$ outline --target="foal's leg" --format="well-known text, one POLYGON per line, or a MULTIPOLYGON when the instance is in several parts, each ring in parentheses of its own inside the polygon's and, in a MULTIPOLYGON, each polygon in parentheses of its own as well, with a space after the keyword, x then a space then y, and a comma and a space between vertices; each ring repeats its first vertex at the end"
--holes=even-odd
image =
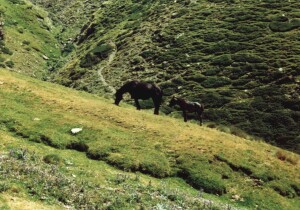
POLYGON ((198 112, 197 113, 200 124, 201 127, 202 125, 202 113, 198 112))
POLYGON ((133 99, 135 100, 135 105, 136 103, 137 110, 140 110, 141 108, 137 98, 133 99))

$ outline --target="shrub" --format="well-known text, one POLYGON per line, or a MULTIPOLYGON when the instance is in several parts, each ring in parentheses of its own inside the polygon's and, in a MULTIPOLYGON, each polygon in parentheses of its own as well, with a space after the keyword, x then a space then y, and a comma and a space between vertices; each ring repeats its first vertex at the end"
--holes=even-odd
POLYGON ((102 44, 100 43, 92 50, 88 53, 86 55, 81 61, 80 63, 80 67, 84 68, 86 67, 90 67, 99 63, 101 60, 106 59, 113 50, 114 48, 109 44, 102 44))
POLYGON ((221 70, 222 69, 214 68, 213 69, 209 69, 204 72, 203 74, 206 76, 213 76, 218 74, 221 70))
POLYGON ((46 163, 56 165, 60 164, 62 161, 62 159, 56 154, 50 154, 45 156, 44 155, 43 161, 46 163))
POLYGON ((282 150, 278 150, 275 154, 275 155, 279 160, 286 161, 294 165, 297 165, 298 161, 297 157, 295 156, 290 155, 286 152, 282 150))
POLYGON ((206 88, 212 88, 223 87, 223 86, 231 84, 231 80, 225 77, 210 77, 203 82, 200 84, 206 88))
POLYGON ((1 51, 5 54, 11 55, 14 53, 8 49, 8 48, 3 46, 2 48, 1 46, 1 51))
POLYGON ((259 56, 254 54, 244 53, 242 54, 236 54, 232 55, 232 59, 237 62, 243 62, 256 63, 260 63, 264 60, 259 56))
POLYGON ((190 76, 185 76, 184 79, 188 81, 194 81, 200 83, 204 81, 205 79, 206 81, 206 77, 205 76, 201 74, 195 73, 194 75, 190 76))
POLYGON ((205 95, 201 96, 203 102, 205 106, 205 107, 210 108, 214 108, 221 107, 227 103, 228 103, 232 100, 229 97, 223 96, 219 94, 214 92, 215 93, 206 93, 205 95))
POLYGON ((132 59, 131 64, 136 65, 143 63, 143 58, 140 56, 136 56, 132 59))
POLYGON ((149 59, 156 55, 156 53, 152 50, 147 50, 143 51, 140 55, 145 59, 149 59))
POLYGON ((294 190, 291 186, 285 183, 273 182, 270 185, 270 187, 276 191, 276 192, 285 197, 292 198, 294 198, 296 196, 296 192, 294 190))
POLYGON ((230 130, 230 133, 233 135, 246 139, 248 138, 248 134, 244 131, 236 127, 232 127, 230 130))
POLYGON ((234 53, 243 50, 247 47, 247 45, 241 42, 233 41, 222 41, 211 45, 208 47, 203 49, 204 52, 207 53, 213 54, 228 53, 234 53))
POLYGON ((292 30, 300 27, 300 19, 294 19, 289 22, 279 22, 275 21, 271 23, 270 24, 269 26, 272 31, 277 32, 285 32, 290 31, 292 30))
POLYGON ((214 65, 225 66, 230 66, 228 65, 232 64, 233 60, 231 59, 231 55, 227 54, 225 54, 223 55, 214 57, 212 60, 212 64, 214 65))
POLYGON ((222 40, 226 37, 224 34, 225 33, 221 33, 216 31, 217 32, 210 32, 204 35, 204 41, 209 42, 216 42, 222 40))
POLYGON ((184 178, 189 183, 194 187, 198 189, 203 189, 205 192, 210 193, 221 195, 225 193, 226 193, 226 189, 224 181, 223 181, 219 175, 212 172, 208 169, 202 168, 198 171, 197 171, 192 167, 188 169, 183 169, 179 174, 179 176, 184 178))
POLYGON ((14 62, 12 61, 9 61, 5 62, 6 66, 10 68, 13 68, 14 66, 14 62))
POLYGON ((22 0, 7 0, 10 2, 14 4, 24 4, 26 3, 22 0))
MULTIPOLYGON (((0 193, 2 193, 10 189, 10 185, 6 182, 1 181, 0 184, 0 193)), ((1 205, 0 207, 1 209, 1 205)))
POLYGON ((68 149, 72 149, 83 152, 88 151, 89 148, 88 145, 84 144, 86 143, 80 142, 73 142, 65 147, 68 149))
POLYGON ((72 43, 68 43, 64 46, 63 50, 62 50, 64 55, 66 55, 73 51, 75 48, 74 44, 72 43))
POLYGON ((29 45, 30 43, 30 41, 24 40, 22 43, 25 45, 29 45))
POLYGON ((99 57, 103 58, 107 58, 109 54, 113 51, 114 48, 109 44, 100 44, 100 45, 98 44, 92 51, 92 53, 98 56, 99 57))

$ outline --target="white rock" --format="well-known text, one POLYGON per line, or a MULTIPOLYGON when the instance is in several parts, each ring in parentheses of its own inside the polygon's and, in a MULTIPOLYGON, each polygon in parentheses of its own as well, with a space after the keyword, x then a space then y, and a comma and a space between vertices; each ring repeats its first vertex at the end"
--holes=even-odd
POLYGON ((41 56, 46 60, 50 59, 46 56, 44 55, 43 55, 41 56))
POLYGON ((71 129, 72 134, 76 134, 82 131, 82 128, 75 128, 71 129))

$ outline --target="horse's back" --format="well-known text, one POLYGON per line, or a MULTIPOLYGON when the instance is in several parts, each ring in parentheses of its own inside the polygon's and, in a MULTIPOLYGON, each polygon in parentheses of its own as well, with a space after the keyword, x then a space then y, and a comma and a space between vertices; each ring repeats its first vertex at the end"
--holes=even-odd
POLYGON ((197 103, 199 102, 194 102, 194 106, 197 107, 198 110, 203 111, 204 109, 204 108, 203 104, 197 103))

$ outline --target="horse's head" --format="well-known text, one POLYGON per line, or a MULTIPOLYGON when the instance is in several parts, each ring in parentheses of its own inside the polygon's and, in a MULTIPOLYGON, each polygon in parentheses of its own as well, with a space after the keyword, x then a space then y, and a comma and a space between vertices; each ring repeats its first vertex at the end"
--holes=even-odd
POLYGON ((123 95, 120 91, 116 91, 115 96, 115 105, 119 105, 120 101, 123 99, 123 95))
POLYGON ((177 100, 179 100, 174 96, 173 96, 169 103, 170 108, 171 107, 177 104, 177 100))

